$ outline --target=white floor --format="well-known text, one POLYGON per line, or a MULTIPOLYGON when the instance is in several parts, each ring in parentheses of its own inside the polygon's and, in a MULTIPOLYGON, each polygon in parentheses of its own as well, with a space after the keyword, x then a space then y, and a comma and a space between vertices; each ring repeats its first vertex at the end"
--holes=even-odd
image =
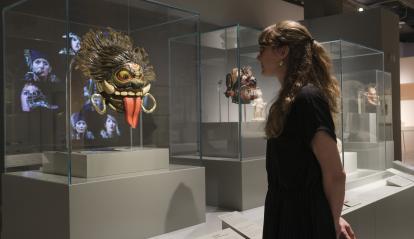
MULTIPOLYGON (((221 222, 218 218, 218 216, 226 213, 233 212, 220 209, 213 207, 207 207, 206 218, 206 222, 201 224, 179 230, 158 236, 149 238, 152 239, 193 239, 218 231, 222 229, 221 222)), ((246 218, 254 222, 258 223, 263 224, 264 206, 240 212, 246 217, 246 218)))

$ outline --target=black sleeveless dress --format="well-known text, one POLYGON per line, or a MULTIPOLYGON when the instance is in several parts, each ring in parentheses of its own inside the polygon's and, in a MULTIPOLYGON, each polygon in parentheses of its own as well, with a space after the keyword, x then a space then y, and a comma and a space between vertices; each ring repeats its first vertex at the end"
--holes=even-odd
POLYGON ((265 205, 263 239, 335 239, 336 235, 332 213, 323 188, 321 168, 311 148, 310 143, 315 133, 320 130, 326 131, 336 142, 334 126, 328 103, 318 88, 309 84, 302 88, 295 100, 287 117, 283 132, 278 138, 272 138, 267 141, 266 164, 268 179, 268 191, 266 197, 265 205))

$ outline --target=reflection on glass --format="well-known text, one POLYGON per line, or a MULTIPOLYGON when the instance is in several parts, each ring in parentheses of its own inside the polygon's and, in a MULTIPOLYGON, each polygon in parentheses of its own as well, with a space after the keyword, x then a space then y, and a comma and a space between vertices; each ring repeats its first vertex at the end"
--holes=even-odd
POLYGON ((46 97, 42 92, 39 87, 32 83, 26 83, 23 88, 21 92, 21 105, 22 111, 27 112, 29 112, 35 109, 40 107, 50 109, 56 109, 59 107, 56 105, 49 104, 49 103, 46 97))
POLYGON ((101 130, 100 134, 103 139, 111 139, 116 138, 121 136, 121 133, 119 129, 117 119, 113 116, 109 114, 107 114, 104 123, 104 128, 101 130))
POLYGON ((81 44, 81 38, 77 35, 75 33, 69 32, 69 33, 67 36, 66 34, 62 35, 62 38, 65 39, 68 37, 69 37, 69 41, 70 45, 69 50, 66 48, 62 48, 59 52, 59 54, 63 54, 76 55, 76 53, 80 50, 81 44))
POLYGON ((58 80, 57 76, 56 75, 52 73, 52 67, 49 61, 48 62, 48 57, 43 53, 39 51, 30 49, 25 49, 24 52, 26 63, 29 68, 29 70, 25 75, 24 79, 28 82, 57 82, 58 80))
POLYGON ((42 52, 36 50, 30 49, 25 49, 24 53, 26 64, 30 70, 24 74, 24 79, 25 83, 21 91, 20 95, 21 109, 25 112, 29 112, 37 108, 57 109, 59 106, 49 103, 48 97, 44 94, 41 88, 48 90, 52 86, 49 84, 56 83, 59 81, 56 75, 52 73, 52 67, 49 61, 47 56, 42 52))
POLYGON ((88 140, 92 140, 95 138, 92 132, 88 130, 88 125, 85 118, 82 113, 77 112, 72 114, 70 120, 71 120, 72 132, 72 139, 75 140, 84 140, 84 139, 88 140))

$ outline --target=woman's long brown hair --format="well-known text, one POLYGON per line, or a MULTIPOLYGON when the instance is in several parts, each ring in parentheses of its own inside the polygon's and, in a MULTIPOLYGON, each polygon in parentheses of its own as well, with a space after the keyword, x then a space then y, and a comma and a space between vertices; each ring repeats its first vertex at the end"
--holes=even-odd
POLYGON ((338 112, 338 100, 340 93, 337 79, 331 74, 332 65, 330 57, 321 44, 314 40, 306 27, 294 21, 283 21, 279 23, 268 27, 260 34, 259 43, 262 46, 270 46, 277 47, 288 46, 289 52, 285 62, 287 69, 285 77, 282 81, 278 99, 271 105, 265 130, 267 138, 277 137, 282 133, 286 117, 296 96, 302 87, 310 83, 320 89, 327 101, 333 116, 338 112))

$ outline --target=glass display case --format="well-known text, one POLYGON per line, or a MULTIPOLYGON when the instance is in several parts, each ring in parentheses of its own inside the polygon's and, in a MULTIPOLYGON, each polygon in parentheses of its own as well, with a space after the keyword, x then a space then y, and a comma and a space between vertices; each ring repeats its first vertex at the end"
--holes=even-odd
POLYGON ((277 94, 279 87, 276 79, 262 76, 260 62, 256 59, 259 51, 258 38, 261 31, 238 25, 236 25, 201 34, 201 82, 202 96, 201 100, 202 114, 201 126, 202 138, 202 150, 203 158, 213 158, 242 160, 254 158, 264 158, 266 141, 263 129, 268 105, 277 94))
MULTIPOLYGON (((257 41, 260 31, 238 25, 214 31, 201 34, 202 114, 201 127, 203 159, 215 158, 242 160, 252 158, 263 158, 265 154, 264 124, 269 106, 277 95, 280 85, 276 79, 262 76, 260 64, 257 60, 258 48, 257 41)), ((391 78, 390 74, 384 71, 384 56, 383 52, 342 40, 321 43, 332 57, 334 73, 340 84, 341 90, 341 112, 336 117, 336 132, 343 162, 349 180, 366 176, 385 170, 388 161, 392 161, 393 150, 392 139, 392 125, 391 78)))
POLYGON ((337 116, 336 123, 336 133, 340 143, 341 158, 342 158, 348 181, 361 178, 383 171, 387 168, 387 161, 392 161, 393 153, 392 134, 391 77, 389 73, 384 72, 384 56, 383 52, 342 40, 327 42, 323 43, 324 48, 328 51, 332 59, 334 71, 337 78, 340 83, 341 91, 341 113, 337 116))
POLYGON ((90 177, 82 174, 84 160, 103 157, 115 162, 103 166, 104 160, 97 162, 99 169, 107 172, 93 176, 101 176, 168 167, 169 152, 174 152, 184 145, 187 153, 197 154, 199 138, 198 122, 199 118, 198 95, 199 60, 198 35, 198 14, 149 1, 48 0, 38 1, 21 1, 4 9, 3 14, 4 61, 5 171, 32 174, 58 174, 70 184, 72 177, 90 177), (184 35, 188 36, 185 47, 175 40, 184 35), (141 162, 143 158, 163 158, 162 162, 157 159, 150 162, 141 162), (107 167, 116 167, 112 171, 107 167))

